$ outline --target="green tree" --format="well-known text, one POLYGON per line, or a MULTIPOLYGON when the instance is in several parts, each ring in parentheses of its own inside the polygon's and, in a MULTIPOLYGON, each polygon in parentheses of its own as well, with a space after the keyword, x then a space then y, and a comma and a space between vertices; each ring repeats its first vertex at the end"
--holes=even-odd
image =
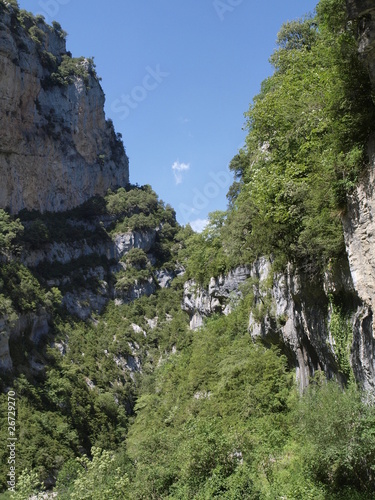
POLYGON ((358 57, 355 23, 348 23, 344 0, 322 0, 317 7, 317 15, 313 18, 285 23, 278 36, 279 47, 271 57, 276 72, 262 84, 261 91, 246 114, 248 133, 245 148, 232 160, 231 168, 235 174, 235 182, 229 192, 230 206, 227 222, 222 231, 224 250, 236 261, 251 260, 262 254, 272 254, 313 268, 316 273, 331 259, 343 254, 344 246, 340 216, 345 208, 347 194, 353 189, 366 163, 366 142, 373 125, 374 111, 368 74, 358 57))
POLYGON ((74 480, 69 497, 71 500, 112 500, 116 498, 128 499, 132 498, 129 488, 129 480, 126 474, 118 467, 114 469, 115 465, 115 458, 108 452, 94 447, 92 450, 92 461, 85 456, 78 460, 81 466, 78 472, 78 477, 74 480))
POLYGON ((23 227, 19 219, 13 219, 8 213, 1 209, 0 210, 0 254, 9 258, 11 254, 16 248, 14 242, 17 236, 21 234, 23 230, 23 227))

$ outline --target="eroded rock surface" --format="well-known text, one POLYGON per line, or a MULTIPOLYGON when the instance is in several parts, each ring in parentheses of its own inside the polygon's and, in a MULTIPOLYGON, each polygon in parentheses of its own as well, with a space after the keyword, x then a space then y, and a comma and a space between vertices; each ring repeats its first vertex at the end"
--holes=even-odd
POLYGON ((204 318, 209 316, 216 312, 221 313, 228 314, 232 309, 233 304, 242 296, 241 289, 241 284, 245 282, 252 272, 246 267, 239 267, 226 275, 215 278, 211 278, 208 288, 200 286, 193 280, 187 281, 184 286, 184 294, 183 298, 182 309, 188 313, 190 317, 190 328, 194 330, 200 328, 203 324, 204 318))
POLYGON ((44 35, 40 45, 33 40, 27 28, 21 27, 12 8, 2 6, 0 16, 0 208, 9 208, 14 214, 24 208, 45 211, 63 211, 78 205, 96 194, 104 194, 108 189, 127 185, 129 178, 128 161, 122 143, 116 135, 111 122, 106 120, 104 112, 104 94, 99 82, 91 68, 91 63, 85 59, 81 62, 87 73, 87 78, 74 76, 71 83, 57 85, 51 78, 52 68, 48 60, 54 57, 58 65, 67 55, 64 38, 59 32, 43 23, 37 25, 44 35))

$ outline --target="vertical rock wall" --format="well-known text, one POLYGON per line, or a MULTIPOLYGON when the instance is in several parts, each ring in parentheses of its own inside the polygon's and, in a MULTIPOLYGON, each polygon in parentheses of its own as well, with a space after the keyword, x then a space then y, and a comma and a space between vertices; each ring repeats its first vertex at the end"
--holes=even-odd
POLYGON ((71 78, 70 83, 57 84, 51 75, 64 58, 70 57, 66 50, 64 37, 62 33, 40 21, 36 25, 26 19, 21 25, 17 11, 0 3, 0 208, 9 208, 14 214, 24 208, 45 211, 62 211, 78 205, 96 194, 104 194, 108 189, 126 185, 129 180, 128 160, 121 142, 115 133, 111 122, 106 121, 104 111, 104 94, 89 61, 83 59, 80 63, 86 74, 85 78, 77 75, 71 78), (32 36, 34 27, 38 30, 41 43, 32 36))

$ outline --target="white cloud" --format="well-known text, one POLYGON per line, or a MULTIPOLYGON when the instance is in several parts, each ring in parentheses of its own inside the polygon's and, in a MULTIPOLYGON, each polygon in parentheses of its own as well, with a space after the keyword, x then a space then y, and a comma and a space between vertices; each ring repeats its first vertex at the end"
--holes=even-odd
POLYGON ((188 171, 190 168, 190 164, 183 163, 178 161, 175 161, 172 166, 172 170, 175 178, 176 185, 181 184, 182 180, 183 172, 188 171))
POLYGON ((200 233, 204 230, 208 223, 209 222, 208 219, 197 219, 195 220, 190 222, 190 225, 194 231, 200 233))

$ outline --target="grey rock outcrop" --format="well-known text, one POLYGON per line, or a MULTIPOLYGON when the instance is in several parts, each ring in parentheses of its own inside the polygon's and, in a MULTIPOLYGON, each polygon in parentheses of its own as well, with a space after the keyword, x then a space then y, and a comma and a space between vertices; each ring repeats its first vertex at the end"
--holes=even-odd
POLYGON ((323 371, 328 378, 344 379, 338 368, 335 352, 335 341, 330 331, 330 309, 329 302, 326 292, 331 293, 338 287, 331 281, 324 283, 312 282, 310 278, 300 272, 296 272, 289 263, 285 272, 271 275, 272 269, 270 261, 265 265, 264 261, 259 265, 255 265, 253 276, 254 280, 253 289, 254 302, 249 321, 249 331, 254 339, 260 338, 267 345, 278 345, 283 353, 287 356, 290 365, 295 367, 297 380, 301 390, 309 384, 309 379, 318 371, 323 371))
POLYGON ((194 330, 202 326, 204 318, 209 316, 216 312, 227 314, 231 311, 234 303, 242 296, 241 289, 241 284, 244 283, 251 274, 251 270, 246 267, 239 267, 224 276, 220 276, 216 278, 211 278, 208 288, 198 286, 194 280, 190 280, 185 283, 182 309, 188 313, 190 318, 190 328, 194 330))
MULTIPOLYGON (((343 218, 343 227, 350 272, 355 290, 360 302, 353 320, 353 340, 351 364, 356 377, 367 391, 375 392, 375 326, 373 314, 375 303, 375 226, 374 220, 375 212, 375 193, 374 189, 375 175, 375 136, 371 135, 368 146, 369 167, 353 194, 349 197, 347 211, 343 218)), ((375 3, 371 0, 347 0, 347 10, 350 18, 358 21, 358 43, 359 53, 367 66, 372 84, 375 90, 375 3)))
POLYGON ((375 341, 374 337, 375 327, 373 313, 375 305, 375 196, 374 188, 375 175, 375 139, 370 140, 369 155, 371 162, 365 176, 349 199, 347 212, 343 218, 344 235, 351 275, 356 292, 361 302, 361 306, 356 313, 353 325, 354 342, 353 346, 352 365, 357 378, 367 390, 375 391, 375 341))
MULTIPOLYGON (((156 239, 158 228, 110 235, 104 231, 98 232, 102 220, 85 225, 85 229, 90 231, 97 237, 91 240, 89 235, 88 239, 66 242, 57 242, 41 244, 37 250, 24 251, 21 257, 22 263, 32 270, 39 266, 60 267, 57 276, 45 280, 48 287, 58 287, 62 292, 62 303, 69 313, 84 321, 93 319, 95 314, 100 314, 111 299, 119 305, 130 302, 145 295, 149 296, 155 292, 158 285, 162 287, 170 285, 170 280, 183 271, 179 267, 174 271, 156 270, 154 277, 150 271, 150 278, 143 280, 135 280, 133 284, 124 290, 116 288, 116 273, 123 272, 126 267, 121 258, 133 248, 139 248, 147 252, 152 252, 156 239), (104 267, 97 263, 99 257, 106 257, 104 267), (76 263, 78 259, 84 267, 77 272, 76 263)), ((49 334, 48 316, 43 310, 39 312, 16 318, 11 324, 4 318, 0 318, 0 371, 10 371, 13 367, 10 349, 10 343, 17 340, 21 335, 27 335, 30 342, 36 347, 49 334)), ((153 254, 149 253, 150 258, 154 259, 153 254)), ((109 219, 108 225, 114 221, 109 219)), ((73 222, 78 225, 79 220, 73 222)))
POLYGON ((13 367, 12 357, 11 359, 9 344, 10 332, 8 326, 3 319, 0 322, 0 371, 2 372, 6 371, 10 371, 13 367))
POLYGON ((347 354, 358 382, 368 391, 375 392, 375 382, 373 362, 373 343, 367 334, 371 326, 369 308, 365 307, 357 294, 346 258, 328 270, 323 280, 312 281, 311 277, 295 269, 289 264, 284 272, 274 273, 270 259, 260 258, 250 267, 240 267, 229 273, 216 279, 212 278, 208 287, 199 287, 192 281, 186 281, 182 307, 190 315, 190 329, 196 329, 202 326, 204 318, 216 313, 228 314, 242 295, 241 290, 247 280, 246 292, 253 295, 253 303, 249 318, 249 332, 254 340, 259 339, 266 345, 277 345, 286 356, 290 366, 295 368, 297 381, 301 390, 309 384, 310 378, 318 371, 324 372, 328 378, 335 378, 341 382, 345 382, 345 375, 341 369, 335 333, 331 327, 332 303, 336 297, 344 297, 349 310, 344 311, 353 333, 353 339, 347 354))
POLYGON ((76 74, 67 85, 54 83, 51 79, 51 73, 57 69, 51 68, 47 60, 55 60, 58 65, 64 57, 69 57, 61 33, 41 22, 36 25, 41 37, 40 43, 32 38, 30 30, 21 26, 13 9, 0 4, 0 207, 10 209, 14 214, 24 208, 45 211, 63 211, 78 205, 96 194, 104 194, 108 189, 127 185, 129 178, 128 160, 121 141, 115 134, 112 123, 104 118, 104 93, 88 61, 83 59, 80 63, 87 73, 86 78, 76 74))
POLYGON ((112 238, 102 239, 94 244, 90 243, 85 240, 67 243, 61 242, 55 242, 46 244, 35 250, 26 251, 22 256, 22 262, 27 266, 32 268, 37 266, 42 262, 66 264, 74 260, 92 255, 106 256, 109 259, 121 260, 119 259, 133 248, 138 248, 143 250, 148 253, 154 245, 157 233, 155 229, 145 231, 130 231, 126 233, 121 233, 116 235, 112 238))
POLYGON ((9 319, 3 316, 0 320, 0 372, 9 371, 13 369, 13 363, 11 355, 11 350, 10 346, 11 342, 19 342, 20 337, 26 335, 31 343, 36 346, 49 334, 48 314, 43 310, 41 310, 37 313, 31 313, 20 316, 16 319, 9 320, 9 319))
POLYGON ((116 290, 115 295, 116 299, 115 300, 117 305, 131 302, 138 299, 143 296, 149 296, 153 294, 156 290, 156 285, 152 277, 144 280, 136 280, 134 284, 130 288, 125 291, 116 290))

